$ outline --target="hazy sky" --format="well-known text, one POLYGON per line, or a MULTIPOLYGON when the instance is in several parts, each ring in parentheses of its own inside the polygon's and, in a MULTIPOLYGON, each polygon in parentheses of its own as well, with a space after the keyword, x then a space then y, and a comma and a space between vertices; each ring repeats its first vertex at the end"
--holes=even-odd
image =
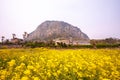
POLYGON ((64 21, 69 23, 73 25, 78 27, 92 39, 99 38, 99 39, 104 38, 113 37, 120 38, 120 0, 0 0, 0 36, 4 35, 7 38, 12 38, 12 33, 15 33, 17 36, 18 37, 22 38, 22 35, 24 32, 25 31, 29 33, 36 29, 38 25, 47 20, 53 20, 64 21))

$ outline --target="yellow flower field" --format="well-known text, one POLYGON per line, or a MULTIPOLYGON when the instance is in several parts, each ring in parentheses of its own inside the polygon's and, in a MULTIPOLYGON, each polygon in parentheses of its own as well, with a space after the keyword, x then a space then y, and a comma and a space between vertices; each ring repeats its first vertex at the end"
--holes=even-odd
POLYGON ((60 50, 41 48, 37 48, 33 49, 0 49, 0 80, 119 80, 120 78, 120 49, 74 49, 76 50, 68 49, 58 49, 60 50))

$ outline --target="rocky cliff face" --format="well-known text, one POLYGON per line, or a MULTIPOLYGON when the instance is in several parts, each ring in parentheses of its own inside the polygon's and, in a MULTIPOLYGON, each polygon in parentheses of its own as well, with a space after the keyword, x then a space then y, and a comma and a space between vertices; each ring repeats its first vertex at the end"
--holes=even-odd
POLYGON ((28 38, 25 39, 28 41, 43 41, 56 40, 60 40, 58 41, 63 40, 67 40, 69 43, 70 39, 72 41, 79 41, 85 43, 83 42, 88 42, 89 44, 89 37, 78 28, 67 23, 62 21, 46 21, 44 22, 38 26, 36 30, 29 34, 28 38))

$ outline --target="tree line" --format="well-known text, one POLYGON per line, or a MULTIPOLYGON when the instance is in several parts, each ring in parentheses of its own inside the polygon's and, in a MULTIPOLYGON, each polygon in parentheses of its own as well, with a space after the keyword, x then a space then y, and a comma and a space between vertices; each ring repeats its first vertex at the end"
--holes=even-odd
POLYGON ((24 31, 23 38, 24 39, 20 39, 16 38, 16 34, 12 34, 12 38, 10 42, 7 38, 5 41, 5 36, 1 36, 1 43, 0 44, 1 46, 6 45, 7 46, 12 45, 16 45, 16 46, 20 45, 20 47, 29 47, 33 48, 38 47, 45 47, 60 48, 107 48, 120 47, 120 39, 114 38, 99 39, 98 41, 98 39, 94 39, 90 40, 90 45, 76 45, 68 44, 61 42, 59 42, 55 43, 55 42, 51 40, 52 41, 42 42, 31 42, 33 41, 26 42, 25 39, 29 36, 26 31, 25 33, 24 31), (13 39, 13 43, 12 41, 13 39), (14 41, 15 39, 15 43, 14 41))

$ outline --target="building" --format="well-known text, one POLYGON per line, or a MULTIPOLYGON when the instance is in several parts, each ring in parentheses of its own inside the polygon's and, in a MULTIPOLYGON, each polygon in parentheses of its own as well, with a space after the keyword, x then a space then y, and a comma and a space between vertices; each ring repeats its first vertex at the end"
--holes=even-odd
POLYGON ((90 41, 86 40, 73 40, 72 38, 68 39, 64 39, 58 38, 53 40, 57 46, 57 43, 61 43, 61 42, 66 44, 69 45, 69 44, 72 45, 90 45, 90 41))
POLYGON ((13 38, 13 40, 12 38, 10 42, 14 44, 16 44, 23 43, 23 39, 15 38, 13 38))

